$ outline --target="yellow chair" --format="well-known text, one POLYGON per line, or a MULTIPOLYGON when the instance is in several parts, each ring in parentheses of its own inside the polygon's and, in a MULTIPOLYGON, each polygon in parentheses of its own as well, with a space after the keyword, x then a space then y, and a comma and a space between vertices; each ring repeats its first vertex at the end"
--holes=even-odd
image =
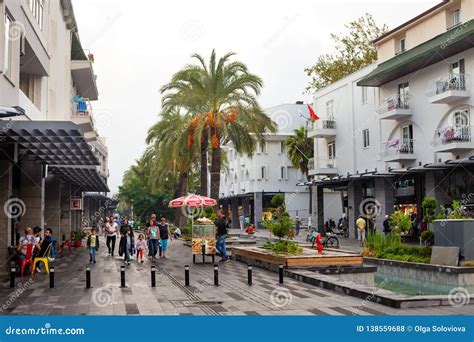
POLYGON ((36 264, 39 262, 43 262, 46 271, 49 275, 49 260, 51 249, 51 244, 49 244, 46 250, 45 255, 44 257, 38 257, 34 258, 33 269, 33 274, 36 269, 36 264))

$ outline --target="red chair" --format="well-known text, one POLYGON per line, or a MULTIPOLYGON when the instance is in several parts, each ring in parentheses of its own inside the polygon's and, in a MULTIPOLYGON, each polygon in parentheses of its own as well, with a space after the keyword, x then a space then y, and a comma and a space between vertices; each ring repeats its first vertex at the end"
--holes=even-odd
POLYGON ((27 264, 31 266, 30 267, 33 274, 33 259, 32 257, 34 245, 32 244, 28 244, 26 247, 26 254, 25 259, 20 260, 21 274, 23 277, 25 267, 27 264))
POLYGON ((63 241, 63 242, 60 247, 60 249, 61 253, 64 249, 64 247, 68 247, 70 253, 72 251, 72 247, 73 247, 71 242, 68 239, 67 241, 63 241))

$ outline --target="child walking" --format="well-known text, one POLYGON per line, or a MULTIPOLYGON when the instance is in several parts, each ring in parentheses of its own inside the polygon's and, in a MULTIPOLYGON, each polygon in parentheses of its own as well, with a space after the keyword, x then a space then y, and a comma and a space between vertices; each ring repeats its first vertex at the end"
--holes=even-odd
POLYGON ((144 261, 143 256, 145 252, 147 247, 147 243, 145 239, 143 234, 140 234, 136 243, 136 248, 137 252, 136 257, 137 255, 137 261, 141 263, 145 262, 144 261))
POLYGON ((90 263, 96 263, 96 252, 98 251, 99 247, 99 240, 97 235, 96 234, 96 229, 92 227, 91 232, 92 233, 88 236, 87 243, 87 247, 89 251, 90 257, 90 263))
POLYGON ((130 227, 127 227, 124 235, 122 235, 120 242, 119 250, 119 254, 123 254, 124 258, 124 263, 128 265, 130 265, 130 260, 131 260, 130 256, 133 255, 135 246, 134 243, 134 238, 130 227))

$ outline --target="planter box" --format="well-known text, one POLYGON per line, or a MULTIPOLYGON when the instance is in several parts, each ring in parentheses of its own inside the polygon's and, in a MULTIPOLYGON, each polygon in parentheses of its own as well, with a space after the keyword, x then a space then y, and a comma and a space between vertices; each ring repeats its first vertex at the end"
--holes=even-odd
POLYGON ((435 220, 434 225, 434 242, 435 246, 439 246, 460 247, 460 257, 469 260, 474 260, 474 243, 470 243, 474 238, 474 219, 462 219, 460 220, 435 220))

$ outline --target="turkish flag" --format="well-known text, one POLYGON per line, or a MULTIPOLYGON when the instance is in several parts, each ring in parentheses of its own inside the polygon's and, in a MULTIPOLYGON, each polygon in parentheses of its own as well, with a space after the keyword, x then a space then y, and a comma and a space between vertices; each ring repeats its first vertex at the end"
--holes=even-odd
POLYGON ((314 111, 312 107, 308 104, 307 107, 308 105, 308 109, 310 117, 313 121, 315 121, 319 119, 319 118, 314 111))

